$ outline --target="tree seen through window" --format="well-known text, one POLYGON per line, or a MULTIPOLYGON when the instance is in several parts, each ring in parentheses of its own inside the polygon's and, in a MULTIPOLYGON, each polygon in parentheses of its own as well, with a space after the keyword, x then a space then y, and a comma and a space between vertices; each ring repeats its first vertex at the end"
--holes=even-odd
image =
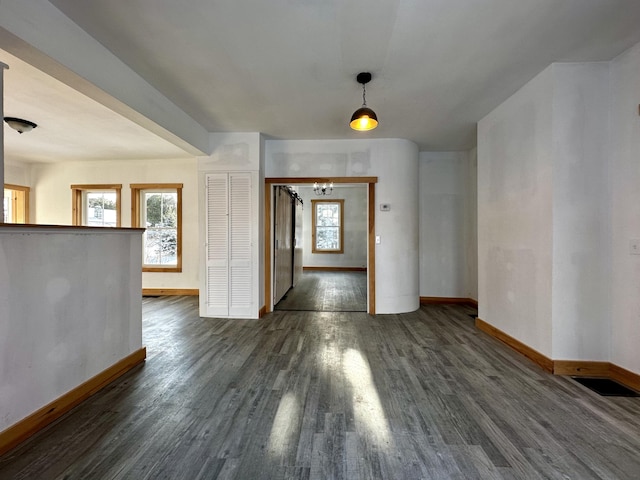
POLYGON ((144 192, 145 218, 145 228, 144 263, 150 265, 177 265, 177 194, 173 192, 144 192))

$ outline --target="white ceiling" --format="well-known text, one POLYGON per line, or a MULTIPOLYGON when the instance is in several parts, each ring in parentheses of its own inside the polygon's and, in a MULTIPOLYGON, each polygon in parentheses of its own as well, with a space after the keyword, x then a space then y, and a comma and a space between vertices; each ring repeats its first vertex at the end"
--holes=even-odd
MULTIPOLYGON (((375 138, 398 137, 413 140, 423 150, 461 150, 475 146, 475 123, 551 63, 558 61, 608 61, 640 40, 640 0, 170 0, 50 0, 58 8, 210 132, 235 131, 261 132, 274 138, 298 139, 375 138), (353 133, 347 126, 351 113, 362 104, 362 88, 354 79, 359 71, 371 71, 374 80, 367 86, 367 104, 377 112, 381 126, 370 133, 353 133)), ((187 155, 176 147, 12 58, 11 69, 5 73, 5 115, 24 117, 43 126, 20 137, 5 129, 6 156, 32 157, 32 161, 49 161, 61 158, 167 158, 187 155), (19 87, 22 75, 34 84, 19 87)))
POLYGON ((184 151, 64 84, 0 49, 0 61, 10 66, 4 73, 4 116, 22 118, 32 121, 38 125, 33 131, 20 134, 4 123, 5 156, 10 161, 49 163, 70 160, 147 159, 183 158, 188 156, 184 151))

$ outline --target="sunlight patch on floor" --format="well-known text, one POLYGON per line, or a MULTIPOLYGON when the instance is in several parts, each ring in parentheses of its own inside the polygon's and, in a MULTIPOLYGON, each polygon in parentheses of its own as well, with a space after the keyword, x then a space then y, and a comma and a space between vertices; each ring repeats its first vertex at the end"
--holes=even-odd
POLYGON ((300 408, 300 403, 293 392, 286 392, 280 401, 271 430, 267 446, 267 450, 272 457, 282 457, 287 454, 292 444, 297 444, 297 441, 299 433, 297 427, 301 413, 300 408))
POLYGON ((343 356, 343 364, 346 377, 352 386, 353 404, 356 425, 364 427, 379 448, 388 450, 391 437, 390 429, 375 385, 369 364, 358 350, 347 349, 343 356))

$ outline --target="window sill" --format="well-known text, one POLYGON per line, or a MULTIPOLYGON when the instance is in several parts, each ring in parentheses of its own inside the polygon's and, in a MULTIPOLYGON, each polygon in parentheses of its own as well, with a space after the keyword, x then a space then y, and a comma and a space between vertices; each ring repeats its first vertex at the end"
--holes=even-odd
POLYGON ((142 268, 142 272, 151 272, 172 273, 181 273, 183 268, 179 267, 151 267, 143 266, 142 268))

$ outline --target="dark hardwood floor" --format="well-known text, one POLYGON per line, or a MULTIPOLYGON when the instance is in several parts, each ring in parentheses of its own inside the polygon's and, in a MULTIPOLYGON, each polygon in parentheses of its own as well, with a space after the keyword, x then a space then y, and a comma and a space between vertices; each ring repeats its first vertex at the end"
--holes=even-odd
POLYGON ((148 349, 147 362, 89 399, 55 424, 0 459, 0 479, 288 479, 640 479, 640 399, 599 396, 569 378, 553 376, 475 328, 467 307, 435 305, 408 314, 369 316, 365 313, 302 312, 277 311, 259 320, 199 319, 197 297, 169 297, 144 300, 144 342, 148 349))
POLYGON ((275 310, 287 310, 329 312, 367 312, 367 272, 355 271, 345 271, 341 272, 329 271, 304 271, 297 285, 289 290, 285 296, 275 305, 275 310))

